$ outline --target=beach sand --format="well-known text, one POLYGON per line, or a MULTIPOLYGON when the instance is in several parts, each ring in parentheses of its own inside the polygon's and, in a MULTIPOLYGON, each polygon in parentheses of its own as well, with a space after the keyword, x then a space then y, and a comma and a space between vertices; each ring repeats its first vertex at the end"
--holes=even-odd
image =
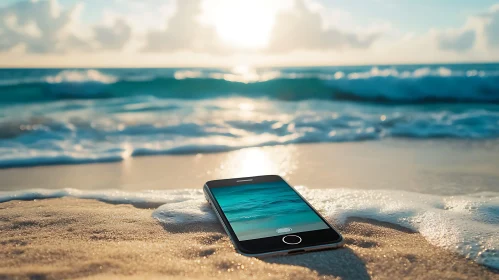
MULTIPOLYGON (((12 201, 0 203, 0 279, 120 278, 221 279, 402 279, 499 279, 497 272, 473 262, 461 256, 430 244, 419 234, 395 225, 368 220, 352 219, 339 228, 346 238, 346 246, 342 249, 260 260, 237 254, 219 224, 193 224, 174 227, 160 223, 152 217, 153 209, 72 198, 59 198, 30 201, 12 201)), ((129 191, 153 189, 168 189, 201 188, 205 181, 220 178, 262 174, 280 174, 294 185, 304 185, 311 188, 336 188, 402 190, 414 192, 447 195, 463 194, 497 190, 499 179, 499 146, 497 141, 407 141, 386 140, 377 142, 293 145, 245 149, 226 153, 177 156, 172 155, 131 158, 122 162, 81 165, 51 166, 0 170, 0 191, 40 188, 48 189, 75 188, 85 190, 114 189, 129 191)))
POLYGON ((153 209, 140 209, 130 205, 114 205, 96 201, 70 198, 60 198, 31 201, 12 201, 0 204, 0 279, 39 279, 86 278, 92 279, 127 278, 214 279, 367 279, 400 279, 404 277, 415 279, 497 279, 498 275, 492 271, 457 255, 431 245, 419 234, 394 225, 365 220, 349 220, 341 229, 348 245, 341 249, 265 259, 261 260, 240 255, 235 252, 227 236, 219 224, 194 224, 180 228, 169 228, 151 217, 153 209))

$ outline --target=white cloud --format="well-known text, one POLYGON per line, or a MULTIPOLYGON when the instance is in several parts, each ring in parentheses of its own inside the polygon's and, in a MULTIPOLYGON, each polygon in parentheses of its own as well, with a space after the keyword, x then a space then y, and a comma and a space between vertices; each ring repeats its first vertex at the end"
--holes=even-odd
POLYGON ((56 52, 64 52, 69 49, 87 49, 88 45, 80 38, 70 32, 74 20, 78 15, 81 9, 80 4, 69 10, 62 10, 56 0, 49 1, 40 1, 20 2, 0 9, 0 31, 0 50, 9 50, 20 44, 24 45, 27 52, 39 53, 56 52))
POLYGON ((284 52, 296 50, 322 50, 335 49, 358 48, 368 48, 379 36, 379 34, 373 34, 363 35, 341 31, 332 27, 325 29, 323 20, 321 14, 310 10, 303 0, 297 0, 293 9, 288 11, 284 11, 278 14, 270 37, 270 43, 268 49, 271 52, 284 52))
POLYGON ((143 50, 147 52, 160 52, 186 50, 206 52, 216 52, 222 49, 219 37, 214 27, 202 24, 199 19, 202 12, 201 0, 190 0, 188 1, 177 1, 177 8, 176 12, 167 22, 166 29, 160 30, 156 30, 148 32, 145 46, 143 50))
POLYGON ((19 2, 0 9, 0 51, 21 50, 30 53, 65 53, 75 51, 81 51, 86 52, 101 49, 121 49, 131 36, 131 28, 123 19, 116 19, 112 25, 83 26, 79 25, 79 17, 83 8, 83 4, 78 4, 71 8, 65 10, 61 8, 57 0, 33 1, 19 2))
MULTIPOLYGON (((176 0, 155 2, 134 0, 133 11, 118 9, 111 5, 101 11, 102 17, 84 24, 80 21, 80 13, 84 7, 80 5, 59 7, 57 0, 30 1, 0 7, 0 60, 2 65, 48 65, 91 66, 97 63, 101 66, 145 65, 158 66, 170 65, 177 66, 230 65, 241 64, 264 65, 298 65, 408 63, 493 61, 499 58, 499 6, 492 7, 482 14, 470 16, 462 26, 444 30, 432 29, 421 34, 399 29, 383 19, 365 19, 361 21, 345 10, 337 10, 329 5, 322 5, 316 0, 261 0, 259 6, 266 8, 272 3, 272 11, 260 16, 270 23, 268 30, 268 43, 245 49, 243 44, 234 44, 234 38, 225 38, 219 26, 225 27, 236 19, 243 22, 254 12, 239 7, 245 14, 246 18, 237 17, 237 13, 226 16, 233 8, 227 4, 233 0, 176 0)), ((227 33, 240 29, 240 25, 234 24, 227 33)), ((252 24, 247 30, 254 31, 252 24)), ((252 40, 247 35, 244 40, 252 40)))
MULTIPOLYGON (((308 6, 325 9, 323 6, 312 5, 316 2, 307 1, 307 5, 303 0, 296 0, 290 9, 281 10, 277 14, 270 31, 268 45, 260 47, 260 51, 273 53, 278 52, 287 52, 297 50, 321 50, 355 48, 368 48, 379 36, 379 32, 356 33, 341 31, 332 27, 325 28, 326 24, 321 13, 311 10, 308 6)), ((167 22, 166 29, 150 31, 147 36, 146 45, 143 50, 147 52, 151 52, 187 50, 210 53, 223 53, 245 52, 244 46, 235 47, 224 41, 217 32, 217 29, 206 20, 202 22, 199 20, 203 14, 201 0, 193 0, 191 1, 177 1, 177 11, 167 22)), ((258 17, 253 20, 258 21, 258 17)))
POLYGON ((477 15, 470 16, 462 27, 455 29, 443 30, 436 33, 436 37, 438 46, 441 50, 460 52, 468 51, 472 50, 474 52, 485 52, 499 49, 499 3, 489 8, 487 12, 477 15))
MULTIPOLYGON (((235 46, 223 40, 212 23, 199 21, 203 14, 203 0, 176 1, 176 11, 167 19, 165 28, 161 30, 146 29, 138 31, 133 22, 123 15, 115 14, 106 14, 101 23, 84 26, 79 23, 80 13, 84 7, 82 3, 68 9, 62 9, 57 0, 23 1, 0 9, 0 51, 23 50, 28 53, 64 53, 76 51, 83 52, 106 50, 123 50, 131 40, 136 51, 140 49, 146 52, 161 52, 190 51, 215 54, 245 52, 244 46, 235 46)), ((310 10, 308 6, 314 7, 315 2, 296 0, 294 8, 284 10, 278 13, 270 33, 268 46, 262 45, 259 51, 268 52, 285 52, 297 50, 318 50, 360 48, 368 48, 378 36, 371 33, 365 34, 341 31, 332 27, 326 27, 322 13, 310 10)), ((315 5, 316 9, 327 10, 323 7, 315 5)))

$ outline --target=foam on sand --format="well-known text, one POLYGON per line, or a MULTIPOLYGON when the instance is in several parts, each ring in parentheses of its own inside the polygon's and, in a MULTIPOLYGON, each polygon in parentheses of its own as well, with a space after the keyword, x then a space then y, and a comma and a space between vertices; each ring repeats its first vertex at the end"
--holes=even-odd
MULTIPOLYGON (((310 189, 300 186, 298 189, 318 210, 335 223, 343 223, 350 217, 366 218, 396 224, 419 232, 432 244, 460 254, 481 264, 494 268, 499 270, 499 236, 497 229, 499 222, 499 193, 492 192, 455 196, 440 196, 397 191, 339 189, 310 189)), ((177 226, 184 224, 202 223, 211 224, 217 222, 213 213, 206 202, 202 190, 182 190, 127 192, 114 190, 100 191, 83 191, 72 189, 62 190, 35 190, 11 192, 0 192, 0 202, 15 200, 28 200, 49 198, 72 197, 87 199, 94 199, 110 203, 132 204, 139 207, 157 208, 152 216, 162 223, 177 226)))

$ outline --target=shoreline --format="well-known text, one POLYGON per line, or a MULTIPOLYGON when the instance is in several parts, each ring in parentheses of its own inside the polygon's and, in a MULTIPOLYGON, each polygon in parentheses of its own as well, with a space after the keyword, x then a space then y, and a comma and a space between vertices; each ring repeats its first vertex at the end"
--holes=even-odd
POLYGON ((363 140, 344 141, 332 142, 310 142, 254 146, 229 149, 220 151, 175 153, 164 152, 152 153, 141 153, 123 158, 91 159, 84 161, 53 162, 49 161, 42 163, 28 163, 19 165, 15 164, 10 166, 6 165, 0 165, 0 170, 7 170, 28 169, 44 167, 84 166, 87 165, 101 165, 118 164, 135 159, 161 157, 175 158, 182 157, 189 157, 203 155, 217 155, 229 153, 241 150, 267 148, 291 146, 338 145, 343 145, 371 143, 393 144, 397 145, 412 144, 418 145, 423 144, 443 142, 452 146, 464 145, 471 146, 485 146, 492 147, 499 152, 499 140, 493 139, 469 139, 439 138, 438 137, 424 139, 396 137, 394 138, 371 139, 363 140))
POLYGON ((60 278, 76 278, 107 279, 119 277, 138 277, 157 278, 164 277, 198 279, 228 277, 236 279, 255 278, 274 278, 333 279, 337 277, 344 279, 380 279, 407 278, 412 279, 424 277, 442 279, 469 278, 492 279, 497 276, 497 272, 473 262, 461 256, 429 244, 420 234, 396 225, 364 219, 349 219, 340 229, 346 240, 346 246, 341 249, 259 260, 237 254, 219 224, 193 223, 180 228, 170 227, 155 220, 152 216, 153 209, 141 209, 128 205, 114 205, 93 200, 84 200, 72 198, 58 198, 30 201, 13 201, 0 203, 0 226, 2 230, 0 253, 0 276, 7 278, 23 278, 36 277, 45 279, 60 278))
POLYGON ((74 165, 61 165, 0 169, 0 191, 10 191, 28 189, 59 189, 70 188, 84 190, 95 190, 112 189, 130 191, 201 188, 207 180, 271 174, 279 174, 294 186, 301 185, 313 188, 390 189, 442 195, 452 195, 491 191, 496 191, 499 180, 499 140, 491 140, 478 142, 462 140, 431 140, 411 141, 390 139, 392 140, 337 143, 320 143, 249 148, 229 152, 191 155, 161 155, 130 158, 121 162, 74 165))

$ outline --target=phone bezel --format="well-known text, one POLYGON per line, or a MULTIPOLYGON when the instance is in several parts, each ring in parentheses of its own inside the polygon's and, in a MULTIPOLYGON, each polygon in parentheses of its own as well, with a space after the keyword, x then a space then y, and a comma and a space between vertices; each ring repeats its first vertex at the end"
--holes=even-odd
POLYGON ((296 251, 307 251, 339 247, 343 242, 343 237, 306 199, 281 177, 276 175, 261 176, 238 178, 210 181, 206 183, 204 189, 206 197, 212 206, 230 238, 238 251, 246 255, 256 256, 273 255, 277 253, 284 253, 296 251), (282 243, 282 238, 288 234, 278 235, 264 238, 240 241, 232 228, 232 227, 211 191, 212 188, 231 186, 238 186, 270 182, 276 182, 281 181, 287 184, 325 223, 330 228, 319 230, 296 233, 291 234, 297 234, 304 240, 299 244, 293 245, 282 243))

